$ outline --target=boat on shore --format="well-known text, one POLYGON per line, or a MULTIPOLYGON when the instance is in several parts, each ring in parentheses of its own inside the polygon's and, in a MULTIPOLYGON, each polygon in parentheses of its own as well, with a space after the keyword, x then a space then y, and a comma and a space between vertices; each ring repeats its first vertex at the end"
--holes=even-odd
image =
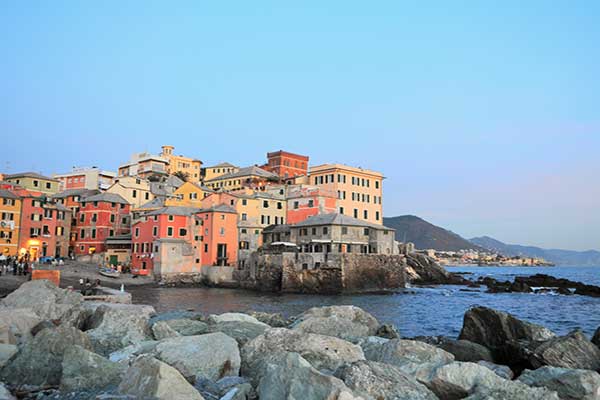
POLYGON ((99 274, 106 277, 113 278, 119 278, 121 274, 120 272, 116 270, 103 268, 104 269, 100 269, 99 274))

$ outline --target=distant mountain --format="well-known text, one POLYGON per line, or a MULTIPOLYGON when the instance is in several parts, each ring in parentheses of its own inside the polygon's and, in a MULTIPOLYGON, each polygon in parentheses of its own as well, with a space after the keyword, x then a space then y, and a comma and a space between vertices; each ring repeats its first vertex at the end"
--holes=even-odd
POLYGON ((538 257, 559 265, 584 266, 600 266, 600 252, 595 250, 583 251, 576 251, 556 249, 545 249, 537 247, 507 244, 487 236, 469 239, 474 244, 480 246, 491 251, 497 252, 507 256, 515 256, 538 257))
POLYGON ((457 234, 450 231, 434 225, 416 216, 408 215, 394 217, 384 218, 383 222, 385 226, 392 228, 396 230, 395 236, 397 240, 403 242, 405 241, 414 243, 417 249, 433 249, 441 251, 453 251, 473 249, 478 250, 483 250, 478 246, 463 238, 457 234))

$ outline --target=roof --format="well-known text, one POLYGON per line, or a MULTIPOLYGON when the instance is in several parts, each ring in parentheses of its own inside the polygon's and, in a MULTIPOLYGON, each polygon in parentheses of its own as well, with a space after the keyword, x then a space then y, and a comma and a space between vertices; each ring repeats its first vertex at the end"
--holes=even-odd
POLYGON ((118 194, 105 192, 99 194, 93 195, 80 200, 82 202, 106 202, 124 204, 128 204, 130 203, 118 194))
POLYGON ((339 225, 354 226, 365 227, 382 230, 394 230, 394 229, 384 226, 353 218, 349 216, 337 213, 329 213, 325 214, 320 214, 312 216, 301 222, 294 224, 294 227, 314 226, 323 225, 339 225))
POLYGON ((214 168, 225 167, 229 167, 238 168, 238 167, 234 165, 227 162, 223 162, 212 166, 204 167, 207 168, 214 168))
POLYGON ((278 175, 271 172, 265 170, 256 166, 242 168, 235 172, 229 173, 219 176, 207 181, 208 182, 230 179, 241 177, 250 176, 258 176, 267 179, 279 179, 278 175))
POLYGON ((192 207, 166 206, 168 207, 163 207, 157 210, 151 211, 145 214, 146 216, 161 215, 174 215, 189 216, 194 214, 200 211, 200 209, 192 207))
POLYGON ((184 184, 186 182, 174 175, 169 175, 165 180, 164 184, 167 185, 177 188, 178 188, 184 184))
POLYGON ((237 213, 236 209, 230 206, 223 204, 220 204, 199 210, 199 212, 217 212, 232 213, 237 214, 237 213))
POLYGON ((266 227, 263 229, 263 233, 285 233, 290 231, 290 229, 291 225, 287 224, 280 224, 276 225, 270 225, 266 227))
POLYGON ((140 206, 138 209, 152 209, 159 208, 163 207, 165 202, 165 198, 161 197, 157 197, 140 206))
POLYGON ((3 176, 5 180, 18 178, 25 177, 39 179, 58 182, 58 180, 33 172, 22 172, 24 173, 19 173, 7 175, 3 176))
POLYGON ((43 205, 46 208, 54 208, 60 211, 69 212, 73 211, 69 208, 59 203, 47 203, 43 205))
POLYGON ((101 191, 92 189, 79 188, 77 189, 68 189, 55 194, 51 195, 52 198, 65 198, 71 196, 90 196, 95 195, 101 193, 99 192, 101 191))
POLYGON ((0 198, 4 198, 17 199, 20 197, 10 191, 5 189, 0 189, 0 198))

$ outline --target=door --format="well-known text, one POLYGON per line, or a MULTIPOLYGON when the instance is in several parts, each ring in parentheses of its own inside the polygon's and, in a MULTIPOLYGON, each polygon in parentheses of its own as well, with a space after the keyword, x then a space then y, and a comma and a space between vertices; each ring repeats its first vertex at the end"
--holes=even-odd
POLYGON ((116 255, 110 255, 109 258, 109 264, 111 265, 115 265, 115 267, 118 263, 118 256, 116 255))
POLYGON ((227 264, 227 245, 225 244, 218 244, 217 247, 217 265, 222 266, 228 265, 227 264))

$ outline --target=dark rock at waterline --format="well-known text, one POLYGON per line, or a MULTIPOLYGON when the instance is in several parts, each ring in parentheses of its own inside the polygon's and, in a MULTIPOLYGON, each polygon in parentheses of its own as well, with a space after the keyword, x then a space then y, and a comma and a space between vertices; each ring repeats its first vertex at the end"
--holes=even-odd
MULTIPOLYGON (((528 277, 516 277, 515 282, 525 283, 530 286, 539 287, 547 287, 567 289, 575 289, 575 294, 590 296, 595 297, 600 297, 600 287, 586 284, 583 283, 562 278, 557 278, 544 274, 536 274, 528 277)), ((564 291, 563 289, 563 294, 568 294, 564 291)))
POLYGON ((433 259, 423 254, 415 253, 406 255, 406 264, 410 267, 418 274, 420 278, 412 281, 416 284, 450 284, 463 285, 468 284, 469 281, 457 274, 450 273, 433 259))
POLYGON ((596 370, 600 369, 600 349, 587 339, 587 338, 580 330, 575 330, 567 335, 551 339, 543 343, 537 347, 530 358, 531 363, 534 368, 538 368, 546 365, 550 366, 567 368, 580 369, 596 370))
POLYGON ((389 339, 395 339, 400 338, 400 335, 397 329, 394 325, 390 324, 382 324, 377 330, 375 333, 375 337, 376 336, 389 339))
POLYGON ((591 341, 593 343, 597 346, 600 347, 600 326, 595 332, 591 341))
POLYGON ((441 341, 438 347, 454 355, 456 361, 471 362, 486 361, 493 362, 493 357, 491 351, 487 348, 480 344, 465 340, 458 340, 446 339, 441 341))

